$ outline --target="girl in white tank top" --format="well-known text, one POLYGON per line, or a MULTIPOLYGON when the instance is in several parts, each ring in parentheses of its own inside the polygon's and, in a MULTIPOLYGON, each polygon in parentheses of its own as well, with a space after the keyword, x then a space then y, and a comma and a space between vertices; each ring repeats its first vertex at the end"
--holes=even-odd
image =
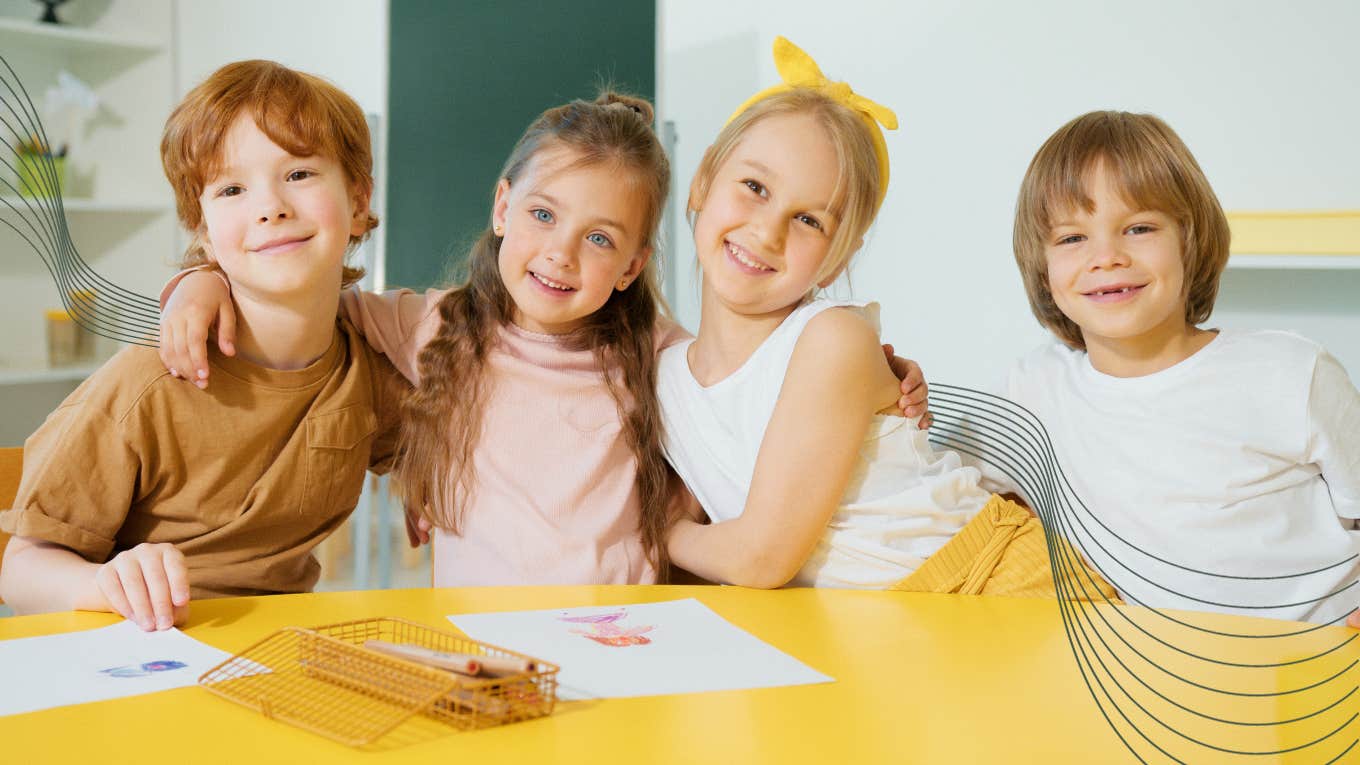
MULTIPOLYGON (((668 537, 667 547, 676 564, 710 580, 761 587, 788 584, 882 588, 899 582, 949 541, 989 501, 975 469, 962 467, 957 454, 933 452, 915 421, 888 416, 899 391, 878 344, 876 307, 809 298, 836 279, 860 244, 881 203, 889 170, 879 123, 895 128, 892 112, 850 92, 847 85, 822 81, 774 87, 743 104, 708 150, 691 187, 689 205, 703 278, 701 322, 696 340, 667 349, 660 362, 659 387, 668 457, 713 523, 679 521, 668 537)), ((776 43, 776 62, 817 70, 806 55, 781 38, 776 43)))

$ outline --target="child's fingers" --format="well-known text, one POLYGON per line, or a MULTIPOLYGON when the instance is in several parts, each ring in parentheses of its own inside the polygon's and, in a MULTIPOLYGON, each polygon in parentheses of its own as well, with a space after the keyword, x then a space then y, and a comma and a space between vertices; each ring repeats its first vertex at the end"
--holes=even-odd
POLYGON ((135 614, 124 593, 115 568, 110 561, 100 567, 96 573, 95 579, 97 587, 108 603, 112 611, 129 620, 135 620, 135 614))
POLYGON ((230 301, 226 301, 219 307, 217 320, 218 330, 218 348, 225 355, 234 357, 234 342, 236 330, 235 315, 234 309, 230 301))
POLYGON ((904 372, 900 386, 901 390, 914 402, 924 402, 928 395, 928 387, 926 383, 920 366, 913 361, 903 359, 904 372))
POLYGON ((190 589, 186 559, 183 554, 175 547, 167 545, 162 553, 162 561, 168 584, 172 603, 177 607, 186 606, 190 599, 190 589))
POLYGON ((154 554, 140 555, 138 560, 156 630, 164 630, 172 626, 174 618, 170 592, 170 587, 162 556, 154 554))
POLYGON ((155 631, 154 611, 149 597, 139 561, 127 553, 123 553, 110 562, 118 579, 118 586, 126 598, 130 613, 129 618, 134 621, 145 631, 155 631))
POLYGON ((1354 628, 1360 629, 1360 609, 1358 609, 1351 612, 1351 613, 1347 620, 1347 626, 1354 628))
POLYGON ((908 396, 904 395, 899 399, 898 406, 906 417, 915 417, 923 415, 927 412, 927 404, 923 401, 913 402, 908 396))
POLYGON ((172 376, 179 377, 174 350, 174 330, 173 325, 163 320, 160 327, 160 334, 158 348, 158 353, 163 364, 172 376))
POLYGON ((207 356, 206 347, 208 339, 208 328, 195 322, 185 333, 185 350, 189 359, 189 368, 188 373, 189 379, 201 388, 206 387, 206 381, 208 374, 207 356))

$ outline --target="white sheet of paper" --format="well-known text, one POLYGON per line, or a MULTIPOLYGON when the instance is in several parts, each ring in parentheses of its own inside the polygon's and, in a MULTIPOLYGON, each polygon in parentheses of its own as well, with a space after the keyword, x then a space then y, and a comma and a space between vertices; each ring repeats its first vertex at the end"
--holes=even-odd
POLYGON ((5 678, 0 690, 0 715, 9 715, 66 705, 123 697, 194 685, 200 675, 231 655, 196 640, 175 629, 146 634, 132 622, 123 621, 111 626, 85 631, 0 641, 0 677, 5 678))
POLYGON ((559 698, 567 699, 640 696, 834 682, 833 678, 816 671, 723 619, 694 598, 673 601, 608 607, 450 615, 449 620, 473 638, 559 664, 559 698))

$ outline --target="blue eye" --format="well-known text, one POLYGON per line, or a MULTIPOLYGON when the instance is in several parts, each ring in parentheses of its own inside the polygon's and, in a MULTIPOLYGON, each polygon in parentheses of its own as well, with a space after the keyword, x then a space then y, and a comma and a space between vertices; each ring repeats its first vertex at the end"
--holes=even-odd
POLYGON ((535 208, 530 211, 535 219, 543 223, 551 223, 554 219, 552 213, 542 208, 535 208))
POLYGON ((1133 234, 1138 234, 1151 233, 1156 230, 1154 227, 1148 224, 1135 224, 1128 229, 1128 233, 1133 234))
POLYGON ((1075 234, 1062 237, 1058 239, 1057 244, 1062 245, 1076 243, 1081 241, 1085 238, 1080 235, 1075 234))
POLYGON ((612 241, 605 235, 601 233, 592 233, 586 238, 590 241, 600 247, 612 247, 613 245, 612 241))

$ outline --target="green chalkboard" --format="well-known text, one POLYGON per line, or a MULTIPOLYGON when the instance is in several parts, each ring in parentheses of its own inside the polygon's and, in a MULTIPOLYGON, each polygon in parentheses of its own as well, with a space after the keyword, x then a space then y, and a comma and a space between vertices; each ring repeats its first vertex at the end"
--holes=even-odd
POLYGON ((502 163, 524 129, 542 110, 574 98, 593 98, 603 82, 653 100, 655 92, 655 3, 637 0, 455 0, 392 0, 390 7, 390 81, 385 236, 387 285, 423 288, 459 277, 463 252, 488 223, 492 193, 502 163))

